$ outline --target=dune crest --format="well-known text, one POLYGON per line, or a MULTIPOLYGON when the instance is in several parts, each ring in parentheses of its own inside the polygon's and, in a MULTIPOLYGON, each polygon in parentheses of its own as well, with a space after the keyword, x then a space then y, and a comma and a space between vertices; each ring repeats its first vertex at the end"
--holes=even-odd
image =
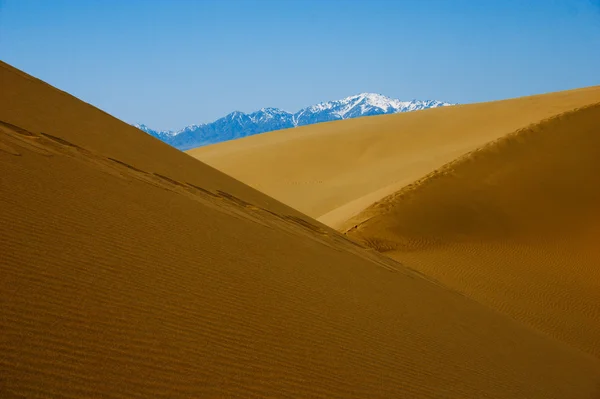
POLYGON ((187 151, 193 156, 288 205, 337 229, 346 221, 374 203, 408 185, 457 158, 490 142, 549 117, 600 101, 600 86, 485 103, 453 106, 393 115, 376 116, 314 125, 268 133, 187 151))
POLYGON ((347 234, 396 259, 479 301, 598 357, 600 353, 600 252, 597 241, 600 231, 600 186, 596 183, 600 171, 600 103, 563 113, 499 139, 452 162, 371 206, 345 223, 347 234))

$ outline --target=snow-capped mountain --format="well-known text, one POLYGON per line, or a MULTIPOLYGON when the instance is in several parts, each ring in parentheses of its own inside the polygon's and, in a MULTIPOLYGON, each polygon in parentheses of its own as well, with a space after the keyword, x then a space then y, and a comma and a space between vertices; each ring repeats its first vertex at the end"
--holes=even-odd
POLYGON ((340 100, 321 103, 305 108, 294 114, 294 124, 297 126, 329 121, 367 116, 413 111, 435 107, 452 105, 452 104, 434 100, 424 101, 415 100, 409 101, 402 101, 377 94, 369 93, 362 93, 357 95, 345 98, 340 100))
POLYGON ((406 112, 452 105, 452 104, 435 100, 422 100, 403 101, 372 93, 363 93, 340 100, 320 103, 303 109, 293 114, 276 108, 265 108, 249 114, 236 111, 209 124, 191 125, 177 131, 156 131, 143 124, 134 125, 140 129, 181 150, 186 150, 197 147, 271 131, 323 122, 366 116, 406 112))

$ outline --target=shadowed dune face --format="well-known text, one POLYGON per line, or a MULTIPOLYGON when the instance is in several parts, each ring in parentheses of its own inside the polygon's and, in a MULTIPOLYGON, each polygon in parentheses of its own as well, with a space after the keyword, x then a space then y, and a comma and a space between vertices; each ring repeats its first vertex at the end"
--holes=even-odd
POLYGON ((342 235, 163 144, 92 107, 10 67, 0 63, 0 301, 0 397, 128 398, 175 397, 277 398, 282 397, 325 398, 590 398, 600 380, 600 364, 596 359, 522 325, 426 279, 402 265, 348 241, 342 235))
POLYGON ((346 223, 348 234, 379 250, 468 295, 588 352, 600 356, 600 223, 600 105, 593 105, 557 116, 498 140, 451 163, 370 207, 346 223))
POLYGON ((491 141, 543 119, 581 106, 600 101, 600 87, 589 88, 488 103, 447 107, 401 114, 370 117, 331 123, 326 123, 258 135, 188 151, 191 155, 285 203, 335 228, 373 203, 389 195, 447 163, 491 141))

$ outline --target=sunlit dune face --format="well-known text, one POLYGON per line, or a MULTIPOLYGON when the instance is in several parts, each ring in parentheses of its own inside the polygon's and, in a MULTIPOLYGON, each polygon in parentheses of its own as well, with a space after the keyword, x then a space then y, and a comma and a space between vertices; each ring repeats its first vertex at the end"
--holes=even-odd
POLYGON ((600 135, 598 129, 600 106, 592 104, 554 117, 508 135, 444 166, 430 175, 371 206, 349 222, 347 234, 373 248, 409 265, 461 292, 595 356, 600 356, 600 204, 600 186, 597 182, 600 165, 600 135))

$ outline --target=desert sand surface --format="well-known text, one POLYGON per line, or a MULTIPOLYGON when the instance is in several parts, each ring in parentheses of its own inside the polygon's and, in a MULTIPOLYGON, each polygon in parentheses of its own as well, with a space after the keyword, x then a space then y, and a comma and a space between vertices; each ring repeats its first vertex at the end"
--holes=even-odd
POLYGON ((429 279, 402 264, 350 241, 346 237, 85 103, 3 63, 0 75, 0 398, 96 397, 100 398, 299 398, 592 398, 600 395, 600 362, 595 357, 503 315, 429 279))
POLYGON ((190 154, 343 232, 464 294, 596 356, 600 356, 600 251, 596 250, 600 233, 600 187, 597 176, 600 172, 600 111, 600 86, 506 100, 321 124, 260 135, 192 150, 190 154))
POLYGON ((564 113, 508 135, 450 163, 368 208, 347 222, 344 230, 370 247, 375 248, 482 303, 499 310, 546 333, 600 358, 600 195, 600 103, 564 113))
POLYGON ((369 117, 319 124, 272 132, 190 150, 189 154, 255 188, 332 227, 340 228, 344 222, 373 203, 461 156, 491 141, 541 120, 600 100, 600 86, 588 88, 485 103, 453 106, 399 114, 369 117))

